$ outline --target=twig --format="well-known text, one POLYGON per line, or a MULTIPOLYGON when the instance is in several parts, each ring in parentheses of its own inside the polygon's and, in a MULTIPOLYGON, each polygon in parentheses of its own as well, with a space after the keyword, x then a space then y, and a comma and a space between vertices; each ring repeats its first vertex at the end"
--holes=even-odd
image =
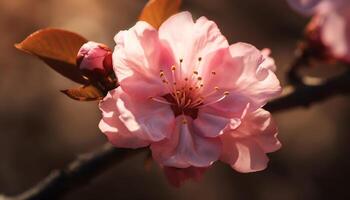
MULTIPOLYGON (((131 155, 144 151, 144 149, 136 150, 116 149, 109 145, 105 145, 101 150, 80 156, 65 169, 52 172, 47 178, 27 191, 17 196, 13 197, 0 196, 0 200, 50 200, 57 199, 72 190, 82 186, 108 168, 113 165, 122 161, 131 155)), ((336 95, 345 94, 350 94, 350 71, 340 76, 333 78, 319 85, 311 86, 304 85, 293 88, 292 86, 288 87, 291 91, 287 91, 285 95, 267 104, 264 108, 272 112, 277 112, 301 106, 307 107, 314 103, 319 102, 336 95)))
POLYGON ((320 102, 334 96, 339 95, 346 94, 350 94, 350 70, 342 75, 338 76, 339 77, 332 78, 319 85, 301 85, 291 89, 288 87, 286 87, 288 91, 287 91, 285 95, 267 104, 264 108, 271 112, 275 112, 282 111, 293 108, 301 106, 307 107, 314 103, 320 102))
POLYGON ((0 194, 0 200, 50 200, 59 199, 65 194, 86 184, 90 181, 108 168, 119 162, 123 161, 124 159, 137 154, 145 150, 145 149, 132 150, 124 149, 119 149, 115 148, 108 144, 106 144, 100 149, 94 152, 86 154, 81 155, 74 161, 69 164, 67 168, 60 170, 55 170, 43 180, 39 183, 23 193, 13 197, 1 196, 0 194))

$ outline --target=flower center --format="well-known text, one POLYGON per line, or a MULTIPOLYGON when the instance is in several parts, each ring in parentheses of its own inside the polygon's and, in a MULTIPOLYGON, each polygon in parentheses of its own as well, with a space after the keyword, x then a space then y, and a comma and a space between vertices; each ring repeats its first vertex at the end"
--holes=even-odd
MULTIPOLYGON (((223 100, 229 94, 228 90, 220 94, 220 88, 216 85, 213 90, 204 94, 203 90, 205 83, 203 79, 199 74, 199 72, 195 69, 192 74, 188 77, 183 77, 181 66, 183 61, 181 58, 178 70, 174 64, 170 69, 171 71, 171 78, 172 82, 170 82, 163 70, 160 70, 160 77, 162 82, 169 92, 165 95, 160 97, 151 97, 150 99, 154 100, 154 101, 170 105, 173 112, 176 117, 180 115, 186 116, 190 116, 191 118, 196 119, 200 108, 217 103, 223 100), (214 100, 207 101, 209 97, 214 100), (213 96, 218 97, 213 99, 213 96)), ((210 76, 215 76, 217 75, 215 71, 212 71, 210 76)), ((202 58, 198 58, 198 63, 197 70, 199 66, 202 58)))

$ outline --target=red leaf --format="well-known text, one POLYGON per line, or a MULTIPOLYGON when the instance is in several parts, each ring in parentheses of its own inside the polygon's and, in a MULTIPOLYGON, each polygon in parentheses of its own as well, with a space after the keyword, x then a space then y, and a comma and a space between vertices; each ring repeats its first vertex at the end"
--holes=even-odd
POLYGON ((87 79, 82 76, 79 69, 76 65, 76 57, 79 50, 82 45, 88 41, 81 36, 75 33, 63 30, 57 29, 50 29, 43 29, 33 33, 20 43, 15 45, 16 48, 32 55, 38 56, 41 59, 53 69, 62 75, 76 82, 81 83, 87 83, 87 79))
POLYGON ((145 6, 139 18, 140 20, 148 22, 150 24, 154 27, 158 29, 163 22, 171 16, 179 11, 180 6, 182 1, 180 0, 150 0, 145 6))
POLYGON ((62 92, 71 98, 75 100, 82 101, 92 101, 99 100, 103 99, 104 95, 103 94, 99 89, 94 86, 91 85, 85 86, 78 88, 74 88, 60 91, 62 92))

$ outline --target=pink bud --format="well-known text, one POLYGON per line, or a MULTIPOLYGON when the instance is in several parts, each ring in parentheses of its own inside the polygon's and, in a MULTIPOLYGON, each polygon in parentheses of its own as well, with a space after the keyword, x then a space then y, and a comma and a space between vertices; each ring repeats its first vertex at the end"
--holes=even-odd
POLYGON ((103 44, 90 41, 86 43, 80 48, 80 49, 77 56, 77 64, 79 67, 83 72, 84 73, 88 75, 94 75, 98 76, 101 75, 105 76, 109 74, 113 70, 112 61, 112 52, 110 48, 103 44))

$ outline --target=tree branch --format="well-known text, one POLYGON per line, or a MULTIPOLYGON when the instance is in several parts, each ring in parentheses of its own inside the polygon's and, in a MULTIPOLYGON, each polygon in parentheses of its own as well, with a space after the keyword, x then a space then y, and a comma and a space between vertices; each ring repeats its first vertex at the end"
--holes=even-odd
POLYGON ((60 199, 63 195, 88 183, 94 178, 113 165, 121 162, 127 158, 145 151, 145 149, 132 150, 126 149, 118 149, 108 144, 106 144, 100 149, 94 152, 81 155, 75 160, 68 165, 65 169, 59 170, 54 171, 39 183, 23 193, 13 197, 1 196, 0 194, 0 200, 49 200, 60 199))
MULTIPOLYGON (((105 170, 128 157, 144 151, 145 149, 136 150, 118 149, 106 144, 101 150, 80 156, 74 161, 68 165, 68 167, 62 170, 58 170, 54 171, 42 181, 27 191, 17 196, 13 197, 0 196, 0 200, 50 200, 57 199, 71 191, 84 185, 97 176, 105 170)), ((350 94, 350 72, 348 71, 347 73, 331 79, 325 82, 315 86, 301 85, 294 87, 290 86, 285 88, 285 95, 267 104, 264 108, 272 112, 276 112, 302 106, 307 107, 314 103, 319 102, 336 95, 346 94, 350 94)))
POLYGON ((309 107, 311 104, 323 101, 331 97, 338 95, 343 95, 350 94, 350 71, 349 71, 339 76, 330 79, 318 85, 300 85, 295 87, 289 88, 291 87, 285 87, 285 90, 290 90, 285 92, 286 94, 279 98, 267 104, 264 108, 271 112, 275 112, 282 111, 293 108, 302 106, 305 107, 309 107))

